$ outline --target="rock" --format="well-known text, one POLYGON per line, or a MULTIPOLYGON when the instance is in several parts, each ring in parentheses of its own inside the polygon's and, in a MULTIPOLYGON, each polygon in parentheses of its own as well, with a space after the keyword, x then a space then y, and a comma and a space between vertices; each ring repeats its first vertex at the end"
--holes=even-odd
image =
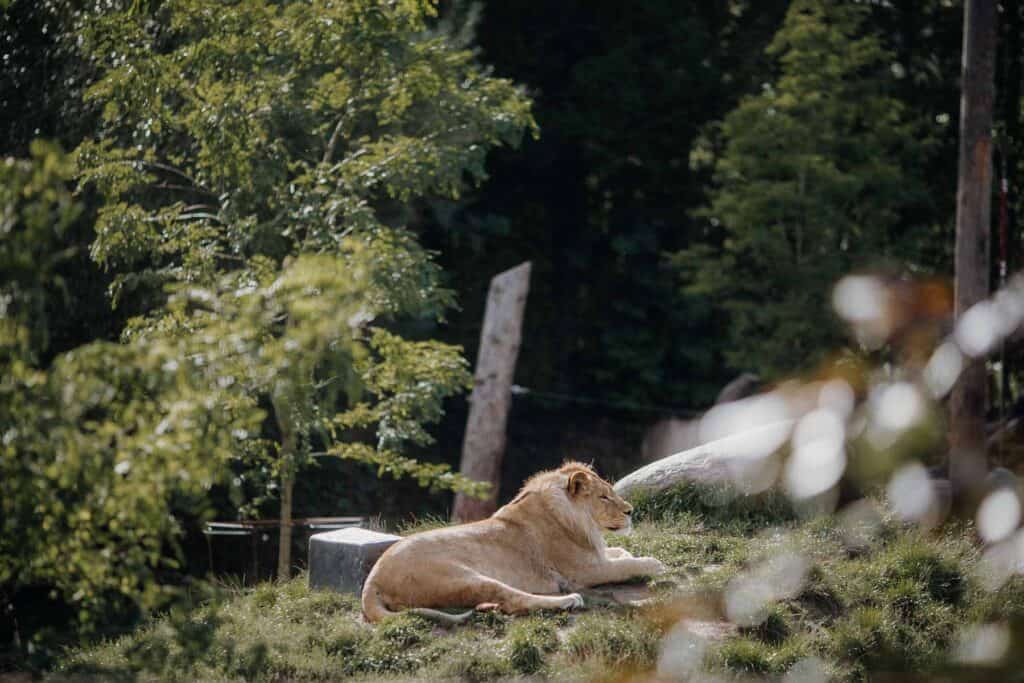
POLYGON ((318 534, 310 536, 308 561, 309 571, 309 586, 313 589, 324 588, 342 592, 361 593, 364 581, 375 563, 385 551, 402 537, 359 528, 352 527, 318 534))
POLYGON ((758 375, 751 373, 743 373, 726 385, 720 392, 716 398, 715 405, 739 400, 749 397, 758 392, 761 388, 761 380, 758 375))
POLYGON ((781 463, 775 452, 788 440, 793 423, 789 419, 764 425, 669 456, 638 469, 617 482, 614 488, 619 495, 627 498, 638 492, 655 493, 684 482, 704 484, 732 485, 744 493, 757 493, 768 488, 776 481, 781 463))
POLYGON ((992 492, 998 489, 1005 488, 1009 489, 1019 494, 1020 489, 1018 479, 1014 473, 1006 468, 1002 467, 997 467, 987 474, 984 483, 984 488, 986 492, 992 492))
POLYGON ((641 461, 646 464, 668 456, 700 445, 699 420, 686 420, 675 418, 667 418, 657 422, 646 430, 641 445, 641 461))

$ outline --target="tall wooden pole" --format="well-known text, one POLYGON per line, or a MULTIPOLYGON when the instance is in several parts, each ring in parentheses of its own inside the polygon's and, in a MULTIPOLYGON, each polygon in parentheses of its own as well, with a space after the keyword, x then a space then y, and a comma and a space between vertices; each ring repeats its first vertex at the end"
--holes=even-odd
MULTIPOLYGON (((997 1, 993 0, 965 0, 957 212, 955 271, 955 309, 957 317, 989 294, 989 246, 992 169, 992 139, 997 1)), ((967 365, 950 397, 950 451, 949 474, 955 491, 960 494, 974 490, 985 475, 985 440, 986 374, 983 360, 973 360, 967 365)))
POLYGON ((491 496, 482 500, 457 493, 452 517, 461 523, 486 518, 495 511, 503 457, 506 445, 506 429, 513 377, 521 340, 523 315, 529 287, 530 261, 493 277, 490 285, 481 335, 468 420, 464 439, 460 472, 472 480, 492 483, 491 496))
MULTIPOLYGON (((1005 215, 1000 215, 1000 276, 999 287, 1004 287, 1009 272, 1013 272, 1016 265, 1013 261, 1015 234, 1015 213, 1012 208, 1017 196, 1017 172, 1018 148, 1024 140, 1021 134, 1021 92, 1024 64, 1024 55, 1022 51, 1022 21, 1020 0, 1002 0, 1004 20, 1000 37, 1004 68, 999 86, 1003 107, 1002 116, 1005 126, 1005 139, 1000 147, 1002 173, 999 181, 1003 184, 1001 202, 1005 199, 1005 215)), ((1006 408, 1010 401, 1010 378, 1012 374, 1011 359, 1006 356, 1006 339, 1001 344, 1001 355, 1000 420, 1006 420, 1006 408)))
POLYGON ((280 461, 280 478, 281 494, 280 501, 277 579, 283 581, 291 577, 292 514, 293 508, 293 494, 298 443, 298 438, 289 401, 291 391, 282 391, 280 386, 279 392, 271 399, 281 438, 279 457, 280 461))

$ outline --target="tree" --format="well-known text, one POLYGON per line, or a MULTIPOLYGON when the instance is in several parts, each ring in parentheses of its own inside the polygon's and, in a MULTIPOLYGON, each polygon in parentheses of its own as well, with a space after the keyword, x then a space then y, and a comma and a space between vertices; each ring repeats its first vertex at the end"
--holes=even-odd
MULTIPOLYGON (((87 97, 103 109, 104 125, 74 156, 79 182, 103 194, 91 256, 114 274, 113 294, 120 308, 137 312, 117 343, 95 341, 41 364, 46 332, 39 302, 52 288, 54 265, 61 258, 63 233, 79 211, 62 184, 71 168, 57 153, 38 151, 35 163, 10 162, 2 169, 5 242, 0 253, 7 274, 0 311, 3 529, 0 587, 6 593, 27 585, 53 586, 89 622, 111 604, 159 605, 174 578, 182 514, 208 519, 210 487, 231 482, 229 462, 269 458, 282 487, 283 518, 294 473, 317 451, 375 465, 380 473, 414 476, 421 484, 477 492, 480 488, 439 465, 412 460, 402 450, 432 440, 425 427, 442 415, 444 398, 468 385, 470 375, 457 347, 400 335, 403 318, 437 319, 452 300, 429 253, 401 225, 405 201, 426 194, 452 195, 481 177, 487 148, 516 141, 531 122, 528 102, 511 83, 490 77, 468 54, 427 33, 431 3, 163 2, 153 12, 112 10, 83 16, 83 48, 102 73, 87 97)), ((281 567, 287 569, 289 545, 284 524, 281 567)))
POLYGON ((84 26, 85 47, 104 73, 86 97, 104 108, 103 133, 77 150, 82 183, 96 185, 108 201, 99 213, 92 253, 97 262, 116 271, 114 301, 137 306, 144 317, 125 333, 151 341, 169 336, 191 344, 191 353, 213 364, 246 395, 261 397, 271 410, 281 499, 280 574, 289 569, 291 491, 296 471, 321 444, 325 451, 377 464, 382 472, 420 475, 435 484, 472 490, 470 482, 399 457, 399 444, 430 442, 420 423, 438 419, 443 398, 467 385, 468 377, 458 348, 431 342, 412 342, 385 331, 403 317, 438 319, 452 301, 429 254, 401 226, 407 201, 427 195, 456 196, 467 184, 483 179, 485 154, 491 146, 516 143, 531 123, 528 100, 509 82, 489 76, 468 51, 455 49, 427 29, 435 11, 433 2, 274 2, 247 0, 229 5, 209 0, 172 0, 149 13, 123 11, 91 16, 84 26), (377 428, 376 449, 348 443, 369 426, 377 428))
MULTIPOLYGON (((996 28, 996 3, 989 0, 969 0, 964 4, 963 53, 959 172, 958 186, 955 285, 955 312, 958 319, 989 293, 989 245, 992 172, 992 134, 996 28)), ((983 360, 974 359, 968 363, 950 396, 950 477, 958 493, 967 493, 981 484, 985 471, 985 426, 987 375, 983 360)))
POLYGON ((891 56, 877 37, 863 30, 867 9, 862 5, 822 0, 798 0, 791 5, 783 25, 768 48, 768 55, 779 62, 779 78, 745 100, 721 122, 724 150, 717 162, 708 206, 698 213, 707 221, 706 242, 680 252, 674 260, 684 273, 687 293, 716 301, 728 322, 727 362, 737 369, 754 369, 771 378, 809 363, 839 344, 842 333, 828 312, 828 294, 839 275, 893 253, 902 238, 904 212, 923 200, 923 185, 910 169, 912 160, 926 147, 917 141, 920 133, 899 101, 891 95, 891 56))

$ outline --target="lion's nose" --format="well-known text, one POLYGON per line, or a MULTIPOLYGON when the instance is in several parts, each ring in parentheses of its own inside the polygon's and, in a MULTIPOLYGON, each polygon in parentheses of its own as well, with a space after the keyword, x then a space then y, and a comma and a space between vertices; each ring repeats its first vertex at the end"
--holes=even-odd
POLYGON ((633 510, 633 506, 627 503, 626 502, 625 513, 626 514, 630 516, 633 510))

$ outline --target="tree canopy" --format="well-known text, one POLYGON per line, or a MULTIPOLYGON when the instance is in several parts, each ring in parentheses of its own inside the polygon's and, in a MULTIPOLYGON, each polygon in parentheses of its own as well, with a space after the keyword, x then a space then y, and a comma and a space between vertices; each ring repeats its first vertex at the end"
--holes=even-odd
POLYGON ((738 369, 754 369, 776 378, 800 365, 808 366, 843 343, 839 322, 829 316, 831 285, 852 269, 876 266, 908 250, 900 249, 919 226, 907 223, 912 208, 928 200, 918 169, 929 148, 927 128, 893 94, 894 57, 875 35, 863 31, 868 9, 861 5, 823 0, 799 0, 791 3, 785 21, 766 51, 779 64, 779 77, 763 84, 761 92, 744 98, 721 122, 722 154, 717 160, 709 205, 697 213, 708 222, 707 240, 678 254, 675 261, 685 272, 687 293, 716 301, 727 316, 727 363, 738 369))

